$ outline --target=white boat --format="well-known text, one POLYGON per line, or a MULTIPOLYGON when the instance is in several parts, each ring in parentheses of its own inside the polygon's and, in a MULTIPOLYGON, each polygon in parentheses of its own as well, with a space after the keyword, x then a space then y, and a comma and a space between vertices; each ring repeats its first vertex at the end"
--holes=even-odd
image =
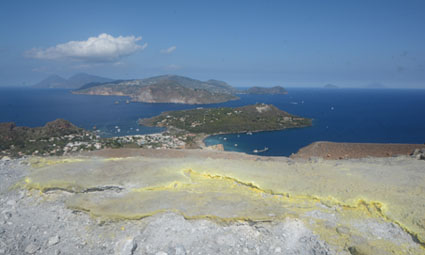
POLYGON ((270 148, 266 147, 265 148, 261 150, 255 149, 254 148, 253 153, 261 153, 267 151, 268 151, 268 149, 270 148))

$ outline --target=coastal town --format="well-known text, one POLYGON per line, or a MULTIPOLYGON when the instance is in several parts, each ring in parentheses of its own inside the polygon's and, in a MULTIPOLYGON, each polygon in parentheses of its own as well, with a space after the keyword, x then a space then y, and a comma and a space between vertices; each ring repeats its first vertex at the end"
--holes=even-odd
POLYGON ((22 157, 27 155, 38 156, 62 156, 80 152, 98 150, 108 148, 135 148, 158 149, 177 149, 198 148, 202 147, 202 140, 203 136, 177 130, 167 131, 151 134, 121 136, 106 138, 99 136, 97 132, 88 131, 77 127, 68 121, 60 119, 48 123, 43 127, 32 128, 24 127, 18 127, 13 123, 0 123, 0 138, 1 142, 0 153, 0 158, 5 160, 9 159, 22 157))
POLYGON ((103 143, 103 147, 118 147, 135 148, 158 149, 184 149, 192 146, 195 141, 196 135, 190 133, 176 134, 172 134, 166 131, 166 132, 157 133, 151 134, 137 135, 114 137, 105 139, 103 143))
MULTIPOLYGON (((152 118, 139 120, 139 124, 149 126, 156 126, 165 127, 166 131, 160 133, 110 137, 101 137, 98 130, 90 131, 76 126, 67 120, 61 119, 46 123, 46 126, 33 128, 18 126, 14 123, 0 123, 0 156, 11 158, 21 157, 25 155, 40 156, 62 156, 72 153, 97 150, 108 148, 135 148, 158 149, 189 149, 205 147, 202 140, 208 135, 230 133, 245 133, 250 134, 254 132, 272 130, 280 130, 288 128, 300 128, 312 125, 312 120, 290 114, 280 110, 273 105, 257 104, 234 108, 227 107, 207 109, 201 108, 190 110, 175 111, 161 114, 152 118)), ((223 146, 215 146, 209 149, 223 150, 223 146)), ((254 151, 254 154, 268 149, 261 150, 254 151)), ((120 128, 116 126, 118 133, 120 128)))

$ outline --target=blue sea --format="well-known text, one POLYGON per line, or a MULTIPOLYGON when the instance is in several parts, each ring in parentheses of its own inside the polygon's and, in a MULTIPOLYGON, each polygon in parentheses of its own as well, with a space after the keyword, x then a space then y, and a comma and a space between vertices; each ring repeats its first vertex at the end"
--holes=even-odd
POLYGON ((378 89, 333 89, 311 88, 288 88, 288 95, 240 95, 241 100, 209 105, 158 104, 140 103, 126 103, 127 98, 123 97, 79 95, 73 95, 69 90, 53 89, 0 88, 0 122, 14 122, 18 125, 33 127, 43 125, 47 122, 60 118, 66 119, 83 128, 91 129, 95 126, 102 136, 107 137, 121 135, 144 134, 163 131, 159 128, 142 127, 137 124, 137 119, 153 116, 165 111, 188 109, 200 107, 239 106, 257 103, 264 103, 273 104, 283 110, 293 114, 314 119, 312 127, 296 129, 248 134, 221 135, 208 137, 205 141, 206 145, 211 145, 220 143, 224 145, 225 150, 238 151, 252 153, 256 149, 270 148, 259 155, 277 156, 282 155, 287 156, 298 151, 302 147, 316 141, 354 142, 401 143, 425 143, 425 90, 378 89))

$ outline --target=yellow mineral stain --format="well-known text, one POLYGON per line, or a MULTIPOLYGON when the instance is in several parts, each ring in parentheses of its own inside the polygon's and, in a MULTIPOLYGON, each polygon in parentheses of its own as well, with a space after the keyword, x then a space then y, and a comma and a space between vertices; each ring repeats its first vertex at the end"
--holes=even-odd
POLYGON ((131 158, 134 158, 132 157, 112 157, 110 158, 106 158, 105 161, 123 161, 127 160, 131 158))
POLYGON ((34 157, 29 160, 29 163, 32 167, 37 168, 41 168, 47 166, 55 165, 60 164, 72 163, 77 162, 83 162, 86 160, 82 158, 64 158, 54 157, 46 158, 38 157, 34 157))
MULTIPOLYGON (((176 212, 188 219, 207 219, 226 222, 235 221, 273 221, 291 217, 301 217, 307 225, 313 222, 311 228, 326 241, 342 247, 354 245, 347 234, 337 234, 336 227, 328 226, 326 219, 314 218, 310 215, 335 215, 337 223, 350 226, 350 233, 357 235, 363 234, 349 223, 355 220, 375 220, 381 222, 392 222, 400 227, 423 244, 425 240, 425 208, 419 205, 425 204, 425 199, 422 192, 425 188, 425 170, 417 161, 401 162, 410 171, 403 171, 395 161, 387 165, 385 161, 372 163, 340 161, 338 165, 331 161, 321 162, 317 164, 306 162, 289 163, 284 161, 262 161, 227 159, 172 158, 168 159, 141 157, 111 159, 94 158, 76 159, 59 159, 34 165, 35 170, 30 173, 23 183, 25 187, 45 191, 53 189, 66 190, 72 192, 84 192, 92 188, 110 186, 126 187, 123 191, 106 196, 101 193, 82 193, 71 196, 66 205, 74 209, 84 211, 95 217, 110 219, 139 219, 163 212, 176 212), (385 169, 379 172, 374 169, 385 169)), ((383 240, 369 240, 367 245, 356 249, 367 250, 373 246, 389 251, 394 250, 401 254, 406 252, 402 245, 395 245, 383 240)))

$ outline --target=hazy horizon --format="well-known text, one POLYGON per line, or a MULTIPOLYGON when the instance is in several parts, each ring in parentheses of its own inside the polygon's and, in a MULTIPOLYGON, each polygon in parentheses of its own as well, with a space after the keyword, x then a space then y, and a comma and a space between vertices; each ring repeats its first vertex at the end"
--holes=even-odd
POLYGON ((314 1, 270 1, 266 2, 248 1, 185 1, 181 2, 171 1, 142 2, 136 1, 117 2, 109 1, 5 1, 0 2, 0 27, 2 34, 0 45, 0 86, 14 87, 31 86, 53 74, 66 78, 82 72, 114 79, 137 79, 166 74, 175 74, 201 80, 215 79, 224 81, 236 87, 262 86, 305 87, 320 87, 331 84, 341 87, 355 87, 364 88, 376 83, 386 88, 425 88, 425 35, 423 31, 425 2, 421 1, 314 1))

